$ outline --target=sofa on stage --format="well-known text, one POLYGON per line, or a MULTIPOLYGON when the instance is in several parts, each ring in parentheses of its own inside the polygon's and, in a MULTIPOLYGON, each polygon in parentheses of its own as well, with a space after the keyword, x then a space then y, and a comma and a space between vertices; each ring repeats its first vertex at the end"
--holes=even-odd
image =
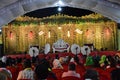
POLYGON ((53 51, 54 54, 55 52, 56 51, 61 52, 65 52, 65 51, 69 52, 70 45, 67 43, 63 41, 65 40, 59 39, 57 42, 53 43, 52 47, 53 51))

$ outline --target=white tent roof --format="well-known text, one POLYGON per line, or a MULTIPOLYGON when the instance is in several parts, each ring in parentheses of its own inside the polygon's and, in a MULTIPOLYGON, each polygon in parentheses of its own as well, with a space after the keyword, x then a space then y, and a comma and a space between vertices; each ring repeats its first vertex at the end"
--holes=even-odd
POLYGON ((35 10, 49 7, 64 6, 73 7, 85 9, 98 13, 102 14, 104 16, 117 22, 118 23, 120 23, 120 0, 0 0, 0 27, 1 27, 15 19, 17 17, 24 14, 35 10))

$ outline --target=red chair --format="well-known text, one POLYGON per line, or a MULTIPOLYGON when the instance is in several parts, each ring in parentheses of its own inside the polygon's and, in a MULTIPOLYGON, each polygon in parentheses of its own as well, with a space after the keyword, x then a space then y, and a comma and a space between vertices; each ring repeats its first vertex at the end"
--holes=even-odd
POLYGON ((17 78, 17 74, 18 74, 17 70, 14 66, 10 66, 8 67, 7 65, 7 69, 11 71, 9 72, 11 72, 13 76, 12 75, 12 80, 16 80, 17 78))
POLYGON ((47 78, 47 80, 56 80, 53 78, 47 78))
POLYGON ((61 77, 64 71, 64 69, 52 69, 52 72, 55 73, 56 76, 58 80, 61 80, 61 77))
POLYGON ((80 80, 80 78, 72 76, 66 76, 68 77, 63 77, 62 80, 80 80))

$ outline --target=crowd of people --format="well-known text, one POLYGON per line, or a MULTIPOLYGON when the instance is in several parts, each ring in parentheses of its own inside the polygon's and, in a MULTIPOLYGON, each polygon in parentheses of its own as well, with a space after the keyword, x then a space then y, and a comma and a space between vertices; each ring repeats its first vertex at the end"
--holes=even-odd
POLYGON ((23 57, 25 58, 17 58, 19 57, 14 58, 3 56, 0 61, 0 80, 103 80, 100 76, 100 72, 96 69, 99 68, 105 70, 110 69, 110 75, 109 73, 110 78, 106 80, 120 80, 120 75, 119 77, 120 71, 120 53, 117 53, 113 56, 108 56, 104 55, 100 56, 98 55, 90 56, 77 55, 71 56, 67 55, 69 56, 60 57, 59 54, 56 54, 55 57, 51 57, 48 55, 42 58, 37 57, 39 56, 29 58, 23 57))

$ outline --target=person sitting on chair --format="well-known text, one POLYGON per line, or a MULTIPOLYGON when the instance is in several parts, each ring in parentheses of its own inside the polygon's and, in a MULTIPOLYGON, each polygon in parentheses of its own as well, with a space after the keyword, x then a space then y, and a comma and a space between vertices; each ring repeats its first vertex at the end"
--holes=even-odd
POLYGON ((75 63, 71 62, 70 62, 68 66, 68 71, 63 73, 62 76, 62 78, 70 76, 74 76, 75 77, 80 78, 80 74, 78 73, 76 73, 76 67, 75 63))
MULTIPOLYGON (((7 80, 12 80, 12 73, 10 72, 11 71, 6 68, 6 63, 5 63, 1 61, 0 62, 0 73, 5 75, 7 78, 7 80)), ((1 77, 0 80, 2 80, 1 77)))
POLYGON ((85 75, 84 74, 85 80, 99 80, 99 75, 97 71, 92 69, 87 69, 85 75))
POLYGON ((24 70, 21 70, 18 75, 17 80, 23 79, 27 79, 34 80, 34 72, 31 67, 31 61, 28 59, 24 61, 24 70))

